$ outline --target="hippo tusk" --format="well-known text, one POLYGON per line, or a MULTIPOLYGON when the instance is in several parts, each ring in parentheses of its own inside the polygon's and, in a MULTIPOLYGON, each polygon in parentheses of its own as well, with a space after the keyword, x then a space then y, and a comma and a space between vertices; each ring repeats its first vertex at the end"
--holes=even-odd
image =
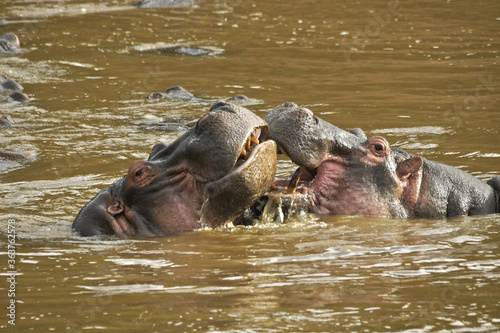
POLYGON ((241 158, 246 159, 247 155, 246 151, 246 147, 243 147, 238 158, 241 158))
POLYGON ((292 176, 288 185, 286 188, 286 193, 290 194, 295 192, 296 189, 298 185, 299 179, 300 181, 301 172, 301 168, 299 167, 294 173, 292 176))
POLYGON ((261 142, 252 134, 243 147, 238 158, 241 158, 246 159, 248 154, 248 152, 250 152, 252 148, 252 143, 253 143, 257 145, 261 142))
POLYGON ((249 151, 251 148, 251 139, 249 138, 246 143, 245 146, 245 148, 244 149, 249 151))

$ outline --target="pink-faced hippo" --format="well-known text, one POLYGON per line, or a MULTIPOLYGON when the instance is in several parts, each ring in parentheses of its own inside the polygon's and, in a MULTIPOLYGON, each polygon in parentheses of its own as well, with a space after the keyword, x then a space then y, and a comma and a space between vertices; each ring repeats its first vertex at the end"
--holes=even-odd
MULTIPOLYGON (((486 183, 464 171, 410 154, 398 148, 391 148, 385 138, 378 136, 367 138, 363 131, 358 129, 347 132, 319 118, 310 110, 291 103, 286 103, 269 112, 264 118, 269 124, 268 136, 275 140, 281 150, 301 167, 294 177, 301 173, 296 192, 288 191, 303 209, 309 212, 320 214, 357 214, 369 216, 436 219, 466 215, 492 214, 499 212, 500 176, 494 177, 486 183)), ((285 185, 284 182, 277 181, 277 185, 285 185)))

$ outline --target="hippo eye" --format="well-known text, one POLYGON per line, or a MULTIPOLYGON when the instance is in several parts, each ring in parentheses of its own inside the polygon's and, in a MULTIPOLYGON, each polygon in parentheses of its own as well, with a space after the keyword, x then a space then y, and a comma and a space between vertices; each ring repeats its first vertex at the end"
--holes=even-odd
POLYGON ((367 140, 367 145, 371 153, 378 157, 382 157, 387 156, 390 154, 389 146, 386 140, 382 137, 375 136, 367 140))
POLYGON ((143 173, 143 169, 138 169, 140 170, 136 171, 135 175, 136 177, 140 177, 143 173))

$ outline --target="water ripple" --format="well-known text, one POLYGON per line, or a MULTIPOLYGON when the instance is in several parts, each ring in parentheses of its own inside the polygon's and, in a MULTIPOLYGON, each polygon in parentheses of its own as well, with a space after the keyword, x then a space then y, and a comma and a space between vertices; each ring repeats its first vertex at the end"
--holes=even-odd
POLYGON ((331 260, 341 258, 357 257, 369 254, 380 254, 384 253, 395 254, 405 254, 415 252, 423 252, 441 250, 449 248, 451 246, 439 244, 437 245, 432 245, 394 246, 379 248, 372 248, 356 250, 343 250, 339 248, 328 248, 326 252, 318 254, 312 254, 301 256, 291 256, 275 257, 257 260, 253 263, 256 265, 263 264, 285 263, 296 262, 314 261, 331 260))

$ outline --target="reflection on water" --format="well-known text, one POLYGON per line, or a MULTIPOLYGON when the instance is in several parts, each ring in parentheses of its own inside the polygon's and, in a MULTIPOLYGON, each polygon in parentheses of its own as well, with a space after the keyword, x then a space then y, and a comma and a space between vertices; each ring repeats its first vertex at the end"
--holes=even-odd
POLYGON ((166 238, 142 240, 84 239, 72 236, 49 240, 25 240, 18 264, 23 275, 18 277, 23 327, 81 329, 85 327, 135 331, 167 328, 183 331, 195 328, 199 330, 237 330, 244 327, 260 330, 290 330, 329 331, 333 327, 346 330, 368 327, 376 331, 434 331, 473 327, 489 333, 498 330, 498 286, 500 261, 498 257, 499 227, 496 217, 462 218, 451 221, 397 221, 365 218, 329 217, 323 221, 293 223, 285 227, 269 225, 258 228, 244 227, 215 231, 204 230, 166 238))
MULTIPOLYGON (((40 2, 8 0, 0 2, 0 34, 13 31, 20 36, 23 52, 13 57, 0 57, 0 74, 19 82, 33 100, 27 104, 4 101, 8 93, 0 93, 0 114, 9 114, 17 124, 0 130, 0 212, 1 276, 7 278, 7 219, 15 219, 18 230, 16 309, 16 327, 9 326, 4 314, 0 326, 14 332, 105 330, 109 331, 318 332, 495 332, 500 330, 500 228, 498 215, 432 221, 308 215, 286 224, 263 223, 252 227, 200 231, 156 239, 81 238, 71 232, 70 225, 80 208, 102 189, 124 175, 133 162, 147 158, 154 143, 173 141, 218 100, 226 100, 240 94, 250 97, 242 104, 262 117, 275 106, 290 101, 307 107, 324 119, 346 129, 361 127, 369 135, 382 135, 395 147, 458 167, 484 180, 499 174, 499 55, 497 2, 491 1, 456 3, 369 1, 336 4, 329 1, 248 2, 244 1, 201 1, 183 8, 137 9, 134 1, 119 0, 95 2, 66 0, 40 2), (179 84, 199 98, 195 101, 147 100, 148 94, 179 84), (145 49, 173 45, 191 46, 189 53, 140 52, 145 49), (218 52, 209 55, 190 52, 207 47, 218 52)), ((280 156, 278 178, 290 174, 297 166, 280 156)), ((2 296, 0 306, 5 309, 8 299, 2 296)), ((0 284, 0 293, 7 294, 6 284, 0 284)))

